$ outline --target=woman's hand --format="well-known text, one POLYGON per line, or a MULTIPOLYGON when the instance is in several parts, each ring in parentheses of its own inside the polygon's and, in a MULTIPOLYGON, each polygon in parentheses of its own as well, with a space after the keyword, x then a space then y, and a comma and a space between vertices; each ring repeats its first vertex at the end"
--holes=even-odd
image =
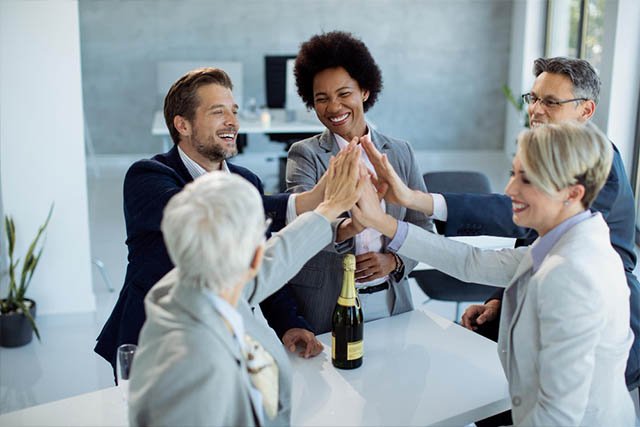
POLYGON ((409 207, 413 197, 413 192, 402 180, 397 174, 388 160, 387 156, 380 153, 367 135, 359 139, 366 153, 376 172, 377 176, 374 182, 379 192, 387 202, 406 207, 409 207))
POLYGON ((360 179, 360 155, 361 151, 357 144, 359 138, 354 138, 349 144, 347 148, 341 151, 337 156, 332 158, 326 176, 324 201, 318 207, 316 211, 324 216, 331 221, 335 219, 343 212, 350 210, 360 197, 362 185, 364 181, 360 179))
POLYGON ((396 259, 391 253, 367 252, 356 256, 356 264, 355 279, 359 282, 366 282, 387 276, 396 269, 396 259))
POLYGON ((393 238, 397 229, 397 220, 385 213, 380 202, 379 194, 369 178, 368 176, 362 179, 362 186, 360 198, 351 210, 354 219, 363 226, 372 228, 377 230, 388 237, 393 238))

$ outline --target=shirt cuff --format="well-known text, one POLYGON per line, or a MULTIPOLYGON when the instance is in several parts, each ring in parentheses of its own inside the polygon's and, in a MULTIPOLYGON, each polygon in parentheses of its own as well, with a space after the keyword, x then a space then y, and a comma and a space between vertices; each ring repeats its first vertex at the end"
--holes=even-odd
POLYGON ((433 200, 433 215, 428 218, 433 219, 440 221, 447 222, 448 213, 446 201, 442 194, 435 193, 431 193, 433 200))
POLYGON ((291 194, 291 195, 288 199, 287 203, 286 220, 286 224, 288 224, 294 221, 297 217, 295 199, 296 201, 297 194, 291 194))
POLYGON ((404 243, 407 237, 408 233, 408 222, 397 220, 397 229, 395 234, 393 238, 387 246, 387 250, 396 253, 404 243))

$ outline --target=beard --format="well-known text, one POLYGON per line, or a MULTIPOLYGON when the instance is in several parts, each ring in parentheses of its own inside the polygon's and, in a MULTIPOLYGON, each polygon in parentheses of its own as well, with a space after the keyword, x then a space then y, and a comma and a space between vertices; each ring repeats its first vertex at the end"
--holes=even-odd
POLYGON ((221 143, 216 140, 215 136, 210 136, 206 138, 202 139, 196 134, 193 137, 192 143, 197 152, 204 157, 211 161, 218 162, 228 159, 236 155, 238 151, 236 143, 228 144, 224 141, 221 143))

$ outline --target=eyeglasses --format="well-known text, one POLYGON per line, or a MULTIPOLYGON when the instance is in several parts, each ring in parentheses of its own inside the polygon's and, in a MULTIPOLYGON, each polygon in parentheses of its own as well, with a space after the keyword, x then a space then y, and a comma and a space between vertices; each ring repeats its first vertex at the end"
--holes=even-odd
POLYGON ((588 100, 588 98, 577 98, 565 100, 554 100, 546 98, 539 98, 534 95, 530 93, 521 95, 523 102, 527 104, 532 105, 539 101, 544 107, 553 109, 558 107, 563 104, 571 102, 584 101, 588 100))

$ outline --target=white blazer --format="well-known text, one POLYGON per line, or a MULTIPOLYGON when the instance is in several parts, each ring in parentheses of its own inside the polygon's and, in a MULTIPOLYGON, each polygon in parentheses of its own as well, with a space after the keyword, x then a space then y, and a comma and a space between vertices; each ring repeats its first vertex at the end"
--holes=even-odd
POLYGON ((530 248, 504 249, 499 251, 483 250, 433 234, 410 224, 408 236, 399 253, 430 264, 436 268, 461 280, 506 287, 502 307, 498 353, 509 384, 513 419, 516 425, 558 426, 589 425, 631 426, 635 420, 633 405, 625 384, 624 373, 633 334, 630 329, 629 292, 620 258, 611 247, 607 225, 599 213, 572 227, 558 240, 534 274, 530 248))

